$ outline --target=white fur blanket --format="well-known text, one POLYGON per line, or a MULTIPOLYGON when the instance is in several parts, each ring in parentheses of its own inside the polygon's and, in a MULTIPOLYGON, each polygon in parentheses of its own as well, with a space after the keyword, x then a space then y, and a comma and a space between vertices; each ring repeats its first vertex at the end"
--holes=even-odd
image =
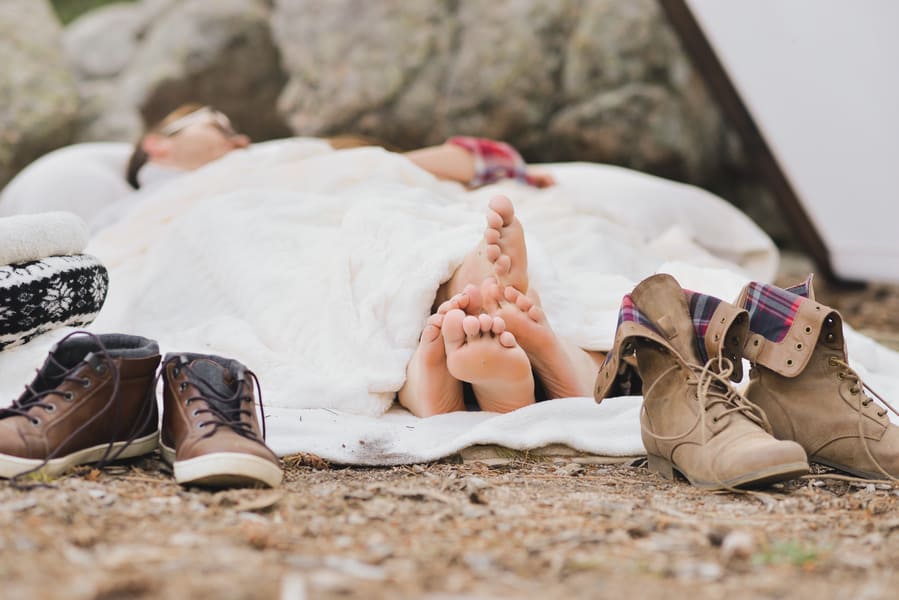
MULTIPOLYGON (((390 408, 438 287, 482 236, 486 201, 498 191, 510 195, 527 233, 531 282, 541 293, 552 327, 585 348, 603 350, 611 347, 620 299, 639 280, 661 269, 673 273, 684 286, 732 299, 746 280, 771 278, 778 258, 770 240, 742 214, 717 197, 697 189, 613 167, 582 164, 549 165, 560 185, 538 191, 511 181, 474 192, 435 179, 400 156, 372 148, 332 152, 310 141, 281 141, 238 152, 133 200, 135 206, 122 221, 97 235, 86 250, 102 259, 110 270, 110 295, 92 331, 134 333, 157 339, 164 351, 210 352, 240 359, 261 377, 270 444, 281 454, 305 450, 342 463, 385 464, 431 460, 477 443, 498 443, 515 448, 533 448, 556 442, 599 454, 622 455, 641 453, 635 400, 595 407, 585 398, 545 403, 508 415, 460 414, 421 420, 390 408), (368 440, 366 452, 358 452, 360 440, 368 440)), ((59 332, 0 356, 0 392, 10 399, 17 394, 59 332)), ((899 372, 897 355, 873 345, 867 365, 891 374, 899 372)))

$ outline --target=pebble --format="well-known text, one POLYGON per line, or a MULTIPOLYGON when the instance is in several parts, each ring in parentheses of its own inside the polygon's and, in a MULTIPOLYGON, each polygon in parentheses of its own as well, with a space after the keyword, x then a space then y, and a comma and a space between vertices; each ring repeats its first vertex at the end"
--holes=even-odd
POLYGON ((752 534, 744 530, 734 530, 727 534, 724 538, 721 544, 721 554, 724 561, 727 562, 736 559, 746 559, 752 556, 756 552, 757 544, 752 534))

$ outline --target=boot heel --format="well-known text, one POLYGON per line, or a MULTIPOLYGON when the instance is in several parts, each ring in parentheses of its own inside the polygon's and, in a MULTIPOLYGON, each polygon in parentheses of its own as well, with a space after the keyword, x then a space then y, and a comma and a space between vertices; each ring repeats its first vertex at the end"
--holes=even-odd
POLYGON ((667 460, 661 457, 653 455, 647 455, 647 465, 650 471, 655 473, 668 480, 674 480, 675 478, 673 465, 667 460))

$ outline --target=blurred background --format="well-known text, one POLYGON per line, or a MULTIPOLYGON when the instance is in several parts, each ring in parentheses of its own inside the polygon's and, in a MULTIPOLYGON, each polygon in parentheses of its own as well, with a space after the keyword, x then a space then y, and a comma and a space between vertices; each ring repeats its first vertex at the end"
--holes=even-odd
POLYGON ((239 127, 257 141, 288 136, 366 135, 403 150, 438 143, 453 135, 478 135, 510 141, 530 162, 587 161, 616 164, 705 187, 728 199, 757 221, 784 248, 795 247, 794 237, 775 201, 745 157, 739 139, 717 107, 656 0, 495 0, 366 1, 358 0, 3 0, 0 4, 0 54, 8 58, 0 80, 0 187, 33 159, 59 146, 86 141, 136 141, 144 127, 186 101, 209 103, 228 113, 239 127))

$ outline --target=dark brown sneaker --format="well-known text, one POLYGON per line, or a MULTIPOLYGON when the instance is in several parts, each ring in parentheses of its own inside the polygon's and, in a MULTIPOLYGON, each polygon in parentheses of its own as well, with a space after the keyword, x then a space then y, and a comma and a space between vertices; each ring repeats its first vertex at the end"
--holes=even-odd
POLYGON ((76 332, 65 337, 53 347, 33 381, 26 386, 25 392, 8 407, 0 410, 0 477, 11 478, 31 472, 56 476, 77 465, 135 457, 152 452, 158 445, 158 412, 154 389, 156 369, 160 359, 157 343, 142 337, 119 334, 96 335, 84 332, 76 332))
POLYGON ((265 485, 272 487, 279 485, 282 479, 280 460, 264 443, 264 419, 261 433, 255 410, 256 397, 254 388, 259 389, 257 377, 238 361, 215 356, 198 354, 166 354, 161 372, 164 384, 164 411, 160 442, 163 458, 172 465, 177 483, 219 487, 265 485))

